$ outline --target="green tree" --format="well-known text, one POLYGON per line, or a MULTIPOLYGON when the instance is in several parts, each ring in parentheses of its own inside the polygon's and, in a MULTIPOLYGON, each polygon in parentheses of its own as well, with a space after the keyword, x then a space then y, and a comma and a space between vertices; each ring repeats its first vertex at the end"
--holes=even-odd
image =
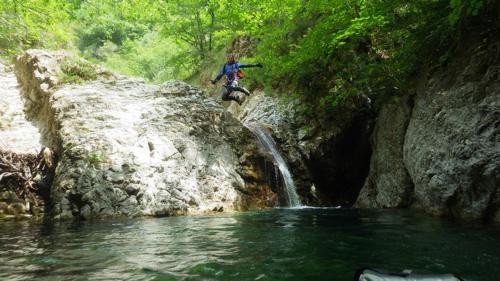
POLYGON ((201 60, 205 59, 209 52, 213 51, 216 38, 216 32, 224 28, 219 24, 217 15, 221 8, 217 1, 213 0, 177 0, 171 2, 166 7, 163 14, 165 19, 164 27, 164 31, 167 36, 171 36, 188 44, 193 48, 195 54, 201 60))
POLYGON ((149 0, 131 0, 123 1, 111 0, 107 1, 97 0, 88 0, 79 4, 78 10, 74 13, 75 19, 78 23, 76 30, 78 41, 78 46, 81 51, 89 57, 101 57, 100 48, 104 46, 109 42, 118 47, 122 45, 128 40, 134 40, 142 38, 147 32, 152 30, 156 23, 160 21, 159 12, 160 2, 149 0))
POLYGON ((70 46, 72 41, 71 32, 69 25, 70 16, 67 11, 72 8, 72 3, 61 0, 4 0, 0 2, 0 49, 7 55, 13 54, 25 49, 33 47, 58 48, 66 48, 70 46))

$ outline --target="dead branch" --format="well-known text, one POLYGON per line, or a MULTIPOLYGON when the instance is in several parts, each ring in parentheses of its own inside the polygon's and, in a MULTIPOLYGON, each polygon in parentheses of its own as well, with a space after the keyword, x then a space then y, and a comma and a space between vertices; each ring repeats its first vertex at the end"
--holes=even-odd
POLYGON ((37 177, 41 179, 54 172, 55 166, 55 157, 53 151, 48 148, 43 148, 38 155, 34 154, 19 154, 9 151, 4 151, 0 150, 0 191, 7 190, 15 192, 18 197, 19 198, 24 200, 28 206, 40 206, 44 203, 41 197, 40 183, 35 180, 37 177))

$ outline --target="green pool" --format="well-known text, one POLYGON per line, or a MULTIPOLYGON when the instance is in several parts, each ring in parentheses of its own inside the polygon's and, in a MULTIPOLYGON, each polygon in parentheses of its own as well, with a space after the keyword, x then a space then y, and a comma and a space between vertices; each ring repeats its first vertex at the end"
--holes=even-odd
POLYGON ((274 209, 264 211, 204 216, 105 221, 81 223, 38 224, 22 222, 1 222, 0 227, 0 280, 327 280, 350 281, 356 269, 365 266, 397 271, 404 269, 412 269, 421 273, 454 273, 468 280, 481 281, 500 281, 500 227, 475 224, 461 224, 433 218, 410 211, 376 211, 337 209, 274 209))

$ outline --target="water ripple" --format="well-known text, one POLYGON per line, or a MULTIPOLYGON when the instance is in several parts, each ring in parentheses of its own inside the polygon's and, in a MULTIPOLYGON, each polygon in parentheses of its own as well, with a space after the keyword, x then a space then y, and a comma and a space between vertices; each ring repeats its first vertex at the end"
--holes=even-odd
POLYGON ((367 266, 397 270, 409 268, 425 273, 455 273, 472 280, 494 281, 500 274, 500 228, 494 226, 460 225, 419 215, 410 212, 301 208, 207 216, 136 220, 110 221, 76 224, 33 224, 13 222, 3 223, 0 229, 0 280, 351 280, 355 270, 363 266, 367 266))

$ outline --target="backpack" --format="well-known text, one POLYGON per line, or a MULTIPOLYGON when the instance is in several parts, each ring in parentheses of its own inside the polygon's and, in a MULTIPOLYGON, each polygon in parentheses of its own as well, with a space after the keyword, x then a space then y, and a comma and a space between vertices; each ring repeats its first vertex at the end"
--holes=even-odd
POLYGON ((240 79, 244 78, 245 77, 245 73, 240 69, 238 67, 236 74, 236 76, 240 79))

